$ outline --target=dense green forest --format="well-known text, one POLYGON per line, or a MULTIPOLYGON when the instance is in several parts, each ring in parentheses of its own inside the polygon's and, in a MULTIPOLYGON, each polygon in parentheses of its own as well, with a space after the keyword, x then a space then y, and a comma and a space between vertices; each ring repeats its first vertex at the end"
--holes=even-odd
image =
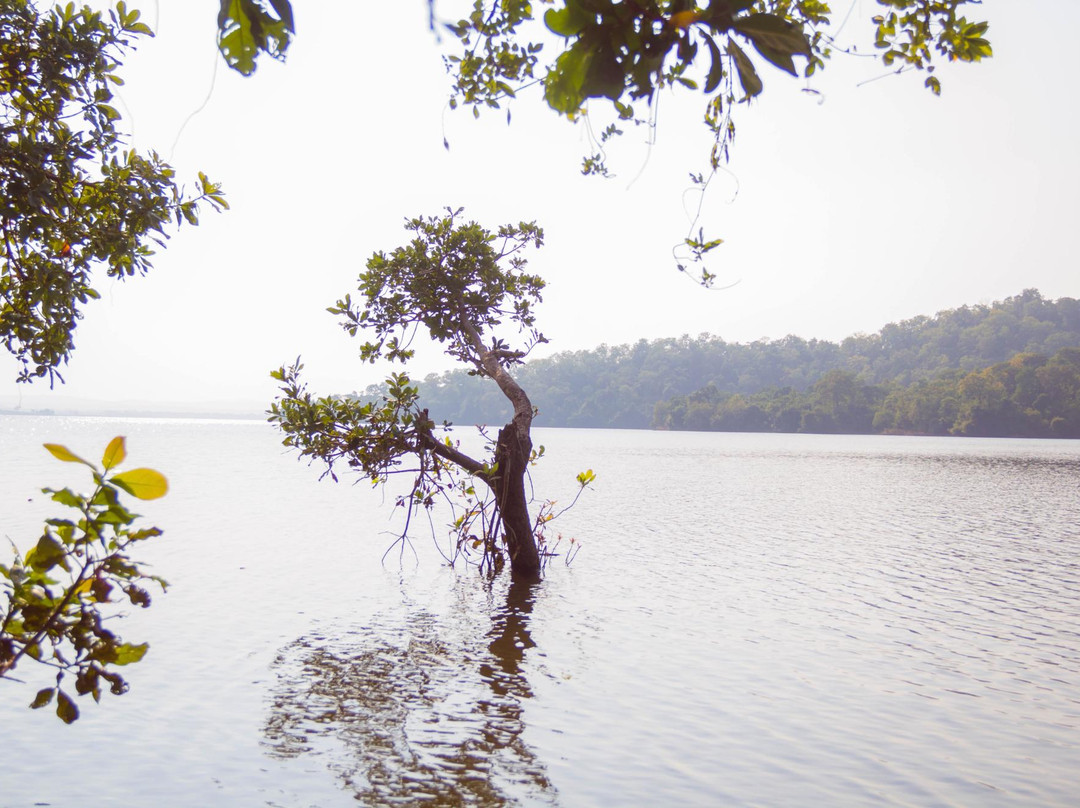
POLYGON ((681 396, 656 404, 653 426, 664 429, 767 432, 866 433, 1080 438, 1080 348, 1063 348, 1052 357, 1034 353, 1019 353, 1009 360, 975 372, 946 371, 931 379, 904 385, 893 383, 878 385, 863 383, 853 372, 831 369, 806 391, 799 392, 789 387, 748 394, 722 392, 712 384, 687 396, 681 396))
MULTIPOLYGON (((970 409, 971 425, 958 424, 959 408, 945 429, 908 413, 933 392, 942 392, 942 402, 961 399, 944 393, 949 383, 959 384, 970 375, 1024 353, 1042 355, 1024 361, 1067 370, 1072 355, 1060 349, 1080 347, 1080 301, 1070 298, 1047 300, 1034 289, 1021 294, 989 305, 967 306, 886 325, 876 334, 851 336, 839 343, 793 336, 742 344, 703 334, 561 353, 520 366, 514 374, 538 408, 537 426, 699 429, 772 429, 788 431, 899 431, 941 434, 989 434, 985 415, 970 409), (845 385, 857 387, 871 412, 856 419, 825 420, 820 402, 830 385, 837 390, 845 385), (757 426, 734 426, 734 419, 676 415, 681 400, 734 410, 749 399, 763 412, 789 413, 776 419, 745 416, 757 426), (787 407, 776 402, 789 398, 787 407)), ((461 371, 430 375, 420 383, 421 399, 434 418, 459 423, 503 423, 508 417, 506 402, 495 385, 461 371)), ((371 386, 355 395, 366 397, 379 395, 382 386, 371 386)), ((978 382, 970 381, 965 388, 973 396, 978 382)), ((949 415, 948 405, 939 415, 943 423, 949 415)), ((1042 370, 1044 378, 1059 371, 1042 370)))

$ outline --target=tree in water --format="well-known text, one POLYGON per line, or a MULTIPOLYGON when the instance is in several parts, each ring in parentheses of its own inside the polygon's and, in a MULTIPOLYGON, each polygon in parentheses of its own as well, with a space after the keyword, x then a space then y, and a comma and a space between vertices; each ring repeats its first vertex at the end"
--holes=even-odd
MULTIPOLYGON (((448 209, 445 216, 409 219, 405 228, 416 235, 410 243, 389 253, 374 253, 359 279, 360 303, 347 295, 329 310, 342 318, 342 327, 353 337, 363 328, 374 336, 360 348, 364 361, 407 362, 415 355, 410 343, 421 326, 472 374, 493 380, 512 407, 512 417, 490 444, 491 458, 485 462, 468 455, 448 436, 435 434, 436 425, 420 402, 417 389, 405 373, 391 374, 386 391, 377 402, 337 396, 314 398, 300 381, 301 363, 272 372, 281 383, 282 395, 271 405, 270 418, 285 434, 284 442, 306 457, 326 462, 326 473, 336 480, 335 463, 343 462, 369 477, 374 484, 385 484, 392 474, 415 473, 411 491, 397 500, 407 513, 402 539, 406 537, 415 508, 431 509, 440 498, 451 505, 457 552, 483 548, 483 560, 501 560, 500 530, 515 578, 538 578, 542 569, 537 530, 553 518, 550 504, 541 508, 535 522, 530 518, 525 478, 531 461, 541 453, 533 450, 530 431, 535 411, 529 397, 509 373, 538 344, 548 341, 535 327, 534 306, 541 301, 542 278, 525 272, 524 249, 542 246, 543 232, 534 222, 502 226, 494 234, 474 222, 460 223, 461 210, 448 209), (417 464, 403 467, 404 458, 414 458, 417 464), (482 484, 478 495, 473 480, 482 484)), ((577 476, 582 489, 594 478, 590 470, 577 476)))

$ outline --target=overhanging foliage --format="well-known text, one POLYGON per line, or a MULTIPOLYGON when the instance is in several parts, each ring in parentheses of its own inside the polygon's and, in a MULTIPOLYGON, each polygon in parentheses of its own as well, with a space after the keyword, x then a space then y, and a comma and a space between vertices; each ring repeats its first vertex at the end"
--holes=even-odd
POLYGON ((218 210, 227 206, 218 186, 200 173, 195 195, 188 195, 176 184, 174 170, 154 152, 144 155, 125 147, 111 88, 123 84, 118 72, 122 56, 139 37, 153 34, 122 1, 106 15, 70 4, 43 11, 25 0, 12 0, 0 6, 0 316, 0 341, 21 363, 19 382, 47 375, 51 382, 74 348, 74 333, 85 303, 99 296, 90 274, 101 265, 110 277, 122 279, 147 273, 155 246, 163 246, 171 222, 197 224, 199 204, 205 201, 218 210))
POLYGON ((144 585, 149 581, 165 589, 165 580, 147 573, 128 555, 132 545, 162 535, 158 527, 134 528, 137 516, 123 502, 124 494, 146 501, 164 496, 168 487, 163 474, 144 467, 116 473, 126 458, 125 438, 116 436, 106 447, 99 468, 58 444, 45 444, 45 448, 60 461, 85 465, 90 471, 94 486, 88 495, 68 489, 43 489, 53 502, 75 511, 71 518, 49 518, 37 544, 23 555, 16 550, 11 564, 0 564, 0 594, 6 602, 0 615, 0 678, 9 677, 25 657, 56 670, 56 685, 39 691, 30 706, 36 710, 56 701, 56 714, 67 724, 80 717, 72 696, 61 687, 66 677, 74 677, 75 693, 100 700, 104 684, 115 696, 127 692, 128 684, 116 668, 140 661, 150 646, 124 642, 105 622, 118 614, 118 603, 126 602, 146 609, 152 600, 144 585))
MULTIPOLYGON (((739 102, 748 102, 765 90, 765 64, 796 77, 809 77, 825 66, 837 45, 829 33, 835 11, 822 0, 520 0, 475 0, 468 16, 443 24, 457 39, 460 47, 444 58, 451 77, 450 107, 468 106, 478 118, 482 108, 498 109, 529 86, 541 85, 544 101, 552 110, 573 121, 587 115, 595 119, 589 131, 592 145, 582 164, 582 173, 609 176, 604 143, 623 132, 624 123, 653 125, 658 93, 666 88, 700 90, 705 97, 704 122, 713 137, 708 171, 689 174, 703 192, 728 154, 736 133, 734 114, 739 102), (561 51, 551 56, 545 49, 554 38, 563 42, 561 51)), ((938 61, 977 62, 992 55, 986 21, 971 21, 961 12, 979 0, 877 0, 880 13, 873 16, 874 44, 886 69, 925 71, 924 85, 939 95, 942 83, 935 72, 938 61)), ((228 64, 246 75, 253 71, 259 50, 281 59, 294 32, 289 0, 222 0, 219 41, 228 64)), ((683 241, 673 251, 680 272, 697 263, 702 285, 711 286, 717 276, 704 267, 703 258, 723 241, 705 233, 695 216, 683 241)), ((429 0, 431 27, 435 31, 438 3, 429 0)))

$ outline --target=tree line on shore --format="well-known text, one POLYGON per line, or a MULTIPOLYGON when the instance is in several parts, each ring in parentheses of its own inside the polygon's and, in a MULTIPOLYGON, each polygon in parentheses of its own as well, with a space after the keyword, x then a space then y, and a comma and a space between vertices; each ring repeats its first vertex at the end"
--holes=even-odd
POLYGON ((931 379, 904 385, 893 382, 879 385, 865 383, 848 370, 830 370, 808 389, 800 392, 789 387, 746 395, 721 391, 713 385, 657 404, 652 426, 662 429, 721 431, 904 434, 1080 438, 1080 348, 1063 348, 1051 357, 1035 353, 1020 353, 1006 361, 978 371, 948 370, 931 379))
MULTIPOLYGON (((1068 372, 1070 354, 1058 355, 1062 349, 1080 347, 1080 301, 1072 298, 1047 299, 1031 288, 1002 301, 963 307, 886 325, 876 333, 853 335, 839 342, 794 337, 733 344, 711 334, 639 341, 631 344, 560 353, 522 365, 516 372, 538 409, 536 425, 560 427, 706 429, 774 429, 786 431, 885 431, 939 434, 987 434, 989 416, 975 403, 961 419, 961 407, 948 419, 954 405, 974 396, 978 381, 967 381, 964 395, 949 391, 970 375, 1027 353, 1042 356, 1025 360, 1029 366, 1044 362, 1042 376, 1068 372), (813 397, 817 385, 819 394, 855 385, 872 411, 868 419, 840 416, 813 397), (929 426, 928 399, 940 394, 938 421, 929 426), (715 412, 739 412, 745 403, 749 416, 703 415, 708 401, 715 412), (751 404, 765 413, 777 413, 772 419, 757 415, 751 404), (758 426, 735 426, 741 417, 758 426)), ((418 385, 422 404, 454 424, 499 423, 506 419, 505 401, 495 388, 462 370, 429 375, 418 385)), ((352 396, 369 399, 383 392, 383 385, 372 385, 352 396)), ((1016 428, 1017 419, 995 409, 999 423, 1016 428)), ((1030 400, 1023 407, 1041 412, 1047 400, 1030 400)), ((1018 434, 1045 434, 1029 424, 1018 434)), ((1048 397, 1067 396, 1067 384, 1048 397)), ((993 393, 1011 400, 1008 384, 1005 393, 993 393)))

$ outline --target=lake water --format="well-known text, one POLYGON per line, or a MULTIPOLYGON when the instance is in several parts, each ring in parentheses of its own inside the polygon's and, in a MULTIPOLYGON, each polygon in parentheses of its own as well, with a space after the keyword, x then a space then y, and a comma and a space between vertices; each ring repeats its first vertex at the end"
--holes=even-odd
POLYGON ((39 487, 83 484, 77 467, 54 461, 39 445, 56 441, 95 459, 114 434, 128 436, 129 464, 157 467, 170 477, 170 496, 136 508, 167 532, 142 554, 173 586, 116 627, 126 639, 152 643, 146 660, 128 669, 130 693, 80 700, 82 719, 68 728, 50 712, 25 709, 43 679, 27 664, 17 671, 26 683, 0 682, 0 805, 315 806, 380 805, 745 806, 1072 806, 1080 803, 1080 442, 537 429, 548 455, 534 474, 538 494, 569 501, 578 470, 596 469, 597 486, 554 526, 584 547, 571 566, 555 560, 543 584, 530 590, 443 566, 430 538, 418 531, 411 550, 379 560, 392 539, 393 500, 364 484, 333 484, 283 451, 270 427, 256 422, 0 417, 0 533, 25 548, 39 536, 41 519, 54 513, 39 487))

